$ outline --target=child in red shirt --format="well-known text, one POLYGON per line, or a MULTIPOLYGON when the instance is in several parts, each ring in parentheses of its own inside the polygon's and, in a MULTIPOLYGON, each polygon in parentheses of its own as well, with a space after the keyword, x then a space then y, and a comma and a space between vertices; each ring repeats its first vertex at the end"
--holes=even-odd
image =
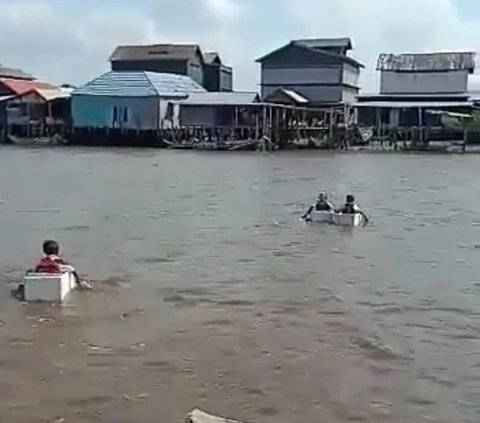
POLYGON ((86 289, 91 289, 91 286, 89 282, 80 280, 80 278, 75 269, 66 262, 59 256, 60 248, 58 242, 52 240, 48 240, 43 243, 43 248, 44 256, 37 265, 35 269, 35 273, 62 273, 62 271, 67 270, 72 273, 79 288, 86 289))

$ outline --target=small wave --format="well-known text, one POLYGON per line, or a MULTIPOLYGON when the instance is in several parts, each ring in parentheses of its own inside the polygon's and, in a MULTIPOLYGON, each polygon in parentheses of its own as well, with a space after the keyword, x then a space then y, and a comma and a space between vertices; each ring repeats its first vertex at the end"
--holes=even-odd
POLYGON ((380 307, 376 308, 374 312, 377 314, 389 315, 398 314, 402 314, 406 312, 405 308, 401 306, 395 305, 390 305, 392 306, 380 307))
POLYGON ((118 276, 112 276, 106 279, 98 280, 92 280, 93 285, 102 285, 114 287, 119 287, 127 285, 130 283, 130 278, 126 275, 122 275, 118 276))
POLYGON ((347 314, 345 310, 320 310, 322 311, 318 311, 317 314, 327 316, 343 316, 347 314))
POLYGON ((444 337, 455 340, 479 340, 480 336, 470 333, 460 333, 456 332, 458 333, 448 333, 444 334, 444 337))
POLYGON ((238 299, 231 299, 233 300, 229 300, 217 301, 216 303, 221 306, 254 306, 256 303, 253 301, 238 299))
POLYGON ((476 313, 473 310, 465 308, 447 307, 432 307, 428 310, 432 311, 448 313, 461 315, 466 316, 471 316, 476 313))
POLYGON ((437 378, 431 380, 439 385, 444 386, 448 388, 455 388, 459 385, 458 384, 450 380, 448 380, 437 378))
POLYGON ((59 231, 87 231, 91 230, 91 226, 87 225, 71 225, 73 226, 68 226, 56 229, 59 231))
POLYGON ((439 329, 435 326, 422 323, 406 323, 405 326, 409 328, 418 329, 429 330, 433 331, 439 329))
POLYGON ((196 306, 198 302, 197 300, 190 298, 177 294, 178 295, 175 295, 167 296, 163 298, 164 302, 173 304, 176 306, 196 306))
POLYGON ((59 213, 62 211, 59 209, 19 209, 15 211, 17 212, 15 213, 43 213, 47 214, 51 213, 54 214, 59 213))
POLYGON ((91 406, 99 406, 114 401, 114 397, 110 396, 92 396, 88 397, 79 399, 78 398, 72 399, 67 401, 67 404, 74 407, 81 407, 83 408, 91 406))
POLYGON ((233 321, 229 319, 216 319, 212 320, 206 321, 202 323, 202 326, 209 327, 218 327, 233 326, 233 321))
POLYGON ((402 357, 399 353, 394 352, 392 348, 388 346, 383 344, 380 339, 366 338, 358 336, 350 338, 351 344, 360 348, 366 351, 366 354, 369 358, 377 360, 391 360, 406 359, 406 357, 402 357))
POLYGON ((272 314, 281 315, 285 314, 286 315, 300 314, 303 310, 299 307, 289 306, 282 306, 269 312, 272 314))
POLYGON ((436 404, 436 402, 428 399, 417 396, 411 396, 407 398, 407 402, 408 402, 414 405, 425 406, 432 405, 436 404))
POLYGON ((215 294, 214 290, 203 287, 198 287, 192 286, 192 287, 185 289, 179 290, 178 293, 182 295, 207 296, 210 296, 215 294))
POLYGON ((174 260, 170 258, 166 257, 148 257, 140 260, 142 262, 148 264, 156 264, 169 263, 174 262, 174 260))
POLYGON ((247 264, 250 263, 255 263, 256 261, 255 259, 249 258, 244 258, 240 259, 236 262, 241 263, 247 264))

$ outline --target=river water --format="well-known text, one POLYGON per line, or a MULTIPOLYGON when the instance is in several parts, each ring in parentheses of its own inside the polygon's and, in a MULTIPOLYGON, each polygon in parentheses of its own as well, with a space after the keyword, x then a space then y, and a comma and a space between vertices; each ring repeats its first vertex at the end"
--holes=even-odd
POLYGON ((3 282, 0 286, 0 416, 8 423, 59 422, 180 422, 193 407, 251 422, 480 422, 480 156, 284 153, 274 155, 180 152, 159 150, 49 149, 1 148, 0 155, 0 274, 3 282), (23 305, 10 297, 8 286, 39 258, 44 238, 59 239, 65 256, 96 284, 92 293, 74 293, 65 307, 23 305), (327 191, 338 202, 351 191, 373 220, 368 227, 351 230, 300 223, 298 217, 321 189, 327 191))

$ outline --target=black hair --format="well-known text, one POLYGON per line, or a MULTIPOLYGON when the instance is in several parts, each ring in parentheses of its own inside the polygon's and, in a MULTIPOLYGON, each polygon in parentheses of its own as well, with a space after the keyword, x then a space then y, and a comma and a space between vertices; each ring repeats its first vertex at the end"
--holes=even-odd
POLYGON ((58 255, 60 251, 60 248, 59 243, 53 240, 48 240, 43 243, 43 252, 47 255, 58 255))
POLYGON ((352 195, 347 195, 346 200, 348 202, 353 202, 355 201, 355 197, 352 195))

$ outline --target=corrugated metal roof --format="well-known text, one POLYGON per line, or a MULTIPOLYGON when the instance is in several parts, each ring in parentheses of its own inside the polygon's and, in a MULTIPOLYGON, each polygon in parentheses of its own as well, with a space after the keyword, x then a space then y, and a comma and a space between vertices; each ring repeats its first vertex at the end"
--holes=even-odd
POLYGON ((36 89, 35 91, 45 100, 48 102, 51 101, 59 99, 67 99, 71 97, 70 93, 62 89, 36 89))
POLYGON ((202 53, 198 45, 186 44, 155 44, 153 45, 128 45, 118 46, 114 51, 110 57, 110 61, 152 60, 173 59, 184 60, 193 60, 199 57, 203 60, 202 53))
POLYGON ((205 63, 209 64, 213 64, 215 62, 219 62, 217 63, 222 64, 222 62, 220 56, 217 52, 208 52, 203 54, 204 59, 205 63))
POLYGON ((169 97, 181 97, 193 93, 205 93, 206 91, 204 88, 188 76, 174 74, 145 72, 148 78, 160 96, 169 97))
POLYGON ((27 73, 20 69, 13 68, 7 67, 0 65, 0 77, 4 77, 11 78, 29 80, 33 80, 36 78, 32 75, 27 73))
POLYGON ((284 50, 288 48, 295 47, 307 50, 316 54, 337 58, 339 60, 350 64, 358 68, 364 68, 364 65, 358 61, 350 57, 345 54, 341 54, 331 51, 327 49, 316 48, 310 47, 300 41, 291 41, 291 42, 261 57, 255 60, 257 62, 262 63, 275 55, 280 54, 284 50))
POLYGON ((468 93, 432 93, 412 94, 414 93, 406 94, 392 94, 370 93, 366 94, 362 94, 356 97, 360 101, 374 101, 378 99, 382 101, 390 99, 396 100, 397 99, 427 99, 428 101, 431 99, 456 99, 468 99, 468 93))
POLYGON ((17 79, 9 78, 0 78, 0 82, 7 86, 11 91, 17 95, 22 95, 34 91, 38 89, 56 89, 56 87, 50 84, 41 81, 35 80, 32 81, 28 80, 17 79))
POLYGON ((471 52, 451 52, 447 53, 431 53, 409 54, 402 54, 398 55, 392 54, 380 54, 377 64, 377 70, 382 71, 412 72, 433 71, 443 71, 466 70, 473 72, 475 68, 475 53, 471 52))
POLYGON ((258 93, 254 92, 205 92, 203 93, 191 93, 187 99, 180 101, 181 104, 190 105, 245 105, 259 102, 260 100, 258 93))
POLYGON ((430 102, 426 101, 425 102, 419 101, 408 102, 404 101, 403 102, 391 101, 373 101, 369 102, 365 102, 357 103, 353 106, 360 108, 370 107, 371 108, 430 108, 453 107, 467 107, 472 106, 472 103, 468 101, 434 101, 430 102))
POLYGON ((85 85, 73 91, 72 95, 87 95, 131 97, 150 97, 157 96, 177 98, 186 97, 189 93, 198 92, 206 92, 204 88, 187 76, 163 73, 148 72, 144 71, 132 72, 124 72, 110 71, 91 81, 85 85))
POLYGON ((346 37, 342 38, 334 38, 312 39, 305 39, 295 40, 296 43, 304 45, 307 47, 312 48, 318 49, 339 48, 352 49, 352 43, 350 38, 346 37))
POLYGON ((285 89, 281 89, 282 92, 289 97, 294 101, 297 103, 302 103, 304 104, 309 103, 309 100, 300 94, 293 90, 285 89))

